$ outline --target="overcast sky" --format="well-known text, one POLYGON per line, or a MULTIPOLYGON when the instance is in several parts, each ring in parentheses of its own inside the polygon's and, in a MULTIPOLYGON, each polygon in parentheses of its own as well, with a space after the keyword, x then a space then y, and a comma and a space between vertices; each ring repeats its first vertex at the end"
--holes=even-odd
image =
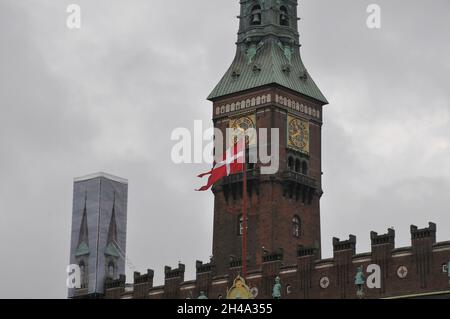
MULTIPOLYGON (((212 242, 213 197, 211 193, 197 193, 192 190, 202 183, 195 177, 209 165, 174 165, 170 159, 172 129, 179 127, 192 128, 194 120, 204 120, 205 126, 211 125, 212 107, 206 98, 234 58, 239 9, 238 0, 69 0, 0 0, 0 298, 66 298, 65 271, 69 258, 73 178, 102 170, 129 179, 127 255, 132 265, 126 273, 130 283, 133 270, 155 269, 155 284, 162 284, 164 265, 176 266, 179 260, 187 264, 187 280, 195 278, 195 259, 209 261, 212 242), (71 3, 81 4, 82 24, 80 31, 66 28, 66 7, 71 3)), ((422 228, 432 221, 438 223, 438 241, 450 240, 450 28, 448 0, 370 0, 304 0, 300 2, 302 57, 312 76, 330 102, 325 111, 323 135, 324 195, 321 203, 323 258, 332 257, 331 237, 348 238, 349 234, 357 235, 357 252, 370 251, 369 231, 383 233, 391 226, 397 230, 396 247, 410 245, 409 225, 414 224, 422 228), (380 3, 382 11, 382 29, 372 31, 365 25, 369 3, 380 3)))

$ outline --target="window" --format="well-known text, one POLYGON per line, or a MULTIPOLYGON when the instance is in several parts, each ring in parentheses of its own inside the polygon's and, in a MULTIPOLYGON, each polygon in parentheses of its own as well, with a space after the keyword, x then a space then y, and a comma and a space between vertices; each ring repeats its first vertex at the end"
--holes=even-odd
POLYGON ((250 20, 250 25, 261 25, 261 7, 258 5, 254 5, 251 11, 250 20))
POLYGON ((288 294, 288 295, 292 293, 292 286, 288 284, 286 287, 286 294, 288 294))
POLYGON ((298 158, 295 162, 295 172, 300 173, 301 167, 301 163, 299 159, 298 158))
MULTIPOLYGON (((241 236, 243 235, 243 219, 242 215, 239 216, 238 229, 238 235, 241 236)), ((248 230, 248 217, 247 220, 247 227, 246 227, 248 230)))
POLYGON ((239 235, 243 235, 243 218, 241 214, 239 218, 238 233, 239 235))
POLYGON ((302 164, 302 173, 303 175, 307 175, 308 173, 308 165, 306 161, 303 161, 302 164))
POLYGON ((115 272, 115 266, 113 262, 111 261, 108 265, 108 275, 110 278, 114 278, 115 272))
POLYGON ((294 170, 294 161, 292 157, 289 157, 288 162, 288 166, 289 170, 294 170))
POLYGON ((294 216, 292 220, 292 235, 297 238, 301 237, 300 236, 301 227, 300 218, 298 216, 294 216))
POLYGON ((287 8, 284 6, 283 5, 280 9, 280 25, 285 26, 289 26, 289 18, 287 8))

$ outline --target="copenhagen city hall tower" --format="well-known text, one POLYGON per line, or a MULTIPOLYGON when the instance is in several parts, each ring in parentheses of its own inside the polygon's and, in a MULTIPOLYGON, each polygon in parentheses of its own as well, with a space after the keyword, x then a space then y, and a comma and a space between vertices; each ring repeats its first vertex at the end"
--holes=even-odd
MULTIPOLYGON (((320 199, 322 195, 321 178, 321 133, 323 108, 328 102, 313 80, 301 59, 298 27, 297 0, 242 0, 239 18, 240 22, 235 57, 230 67, 208 98, 213 102, 213 124, 224 132, 228 128, 268 128, 268 152, 279 152, 279 169, 277 173, 268 175, 261 174, 261 163, 247 164, 248 194, 247 245, 248 249, 247 260, 250 271, 259 267, 267 256, 282 256, 285 263, 295 263, 299 247, 311 251, 320 259, 320 199), (279 150, 272 148, 270 129, 279 129, 279 150)), ((242 200, 243 174, 236 174, 226 178, 212 189, 215 197, 214 212, 213 257, 217 273, 226 273, 230 267, 241 266, 243 221, 242 214, 242 200)))

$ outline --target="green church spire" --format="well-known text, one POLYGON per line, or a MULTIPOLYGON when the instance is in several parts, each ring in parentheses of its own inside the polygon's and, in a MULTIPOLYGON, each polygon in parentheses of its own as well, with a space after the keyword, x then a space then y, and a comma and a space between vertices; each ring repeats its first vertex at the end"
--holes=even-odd
POLYGON ((329 104, 310 76, 303 63, 300 54, 300 48, 298 28, 297 0, 241 0, 240 24, 239 28, 236 55, 233 63, 207 99, 214 100, 227 95, 271 84, 276 84, 304 95, 318 101, 323 104, 329 104))

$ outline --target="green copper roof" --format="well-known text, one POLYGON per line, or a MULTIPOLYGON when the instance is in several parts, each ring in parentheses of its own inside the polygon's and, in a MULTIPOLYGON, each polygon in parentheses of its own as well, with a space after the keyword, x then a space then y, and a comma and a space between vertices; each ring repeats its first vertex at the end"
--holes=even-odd
POLYGON ((276 84, 299 93, 325 104, 329 104, 326 99, 308 73, 301 59, 297 18, 297 0, 241 0, 240 20, 238 36, 236 56, 231 66, 209 96, 208 100, 214 100, 220 97, 239 92, 272 84, 276 84))
POLYGON ((90 252, 89 248, 86 242, 83 241, 78 247, 75 253, 75 256, 81 256, 89 254, 90 252))
POLYGON ((275 39, 267 39, 263 41, 261 46, 252 59, 250 59, 253 53, 249 52, 248 46, 239 48, 236 57, 231 66, 219 83, 212 92, 208 98, 212 100, 219 97, 254 88, 270 84, 277 84, 314 99, 328 105, 328 102, 308 73, 301 59, 299 48, 294 45, 279 44, 275 39), (289 46, 291 49, 291 56, 288 54, 289 46))
POLYGON ((115 246, 111 243, 110 242, 107 246, 106 251, 105 249, 105 254, 113 257, 120 257, 120 256, 115 246))

